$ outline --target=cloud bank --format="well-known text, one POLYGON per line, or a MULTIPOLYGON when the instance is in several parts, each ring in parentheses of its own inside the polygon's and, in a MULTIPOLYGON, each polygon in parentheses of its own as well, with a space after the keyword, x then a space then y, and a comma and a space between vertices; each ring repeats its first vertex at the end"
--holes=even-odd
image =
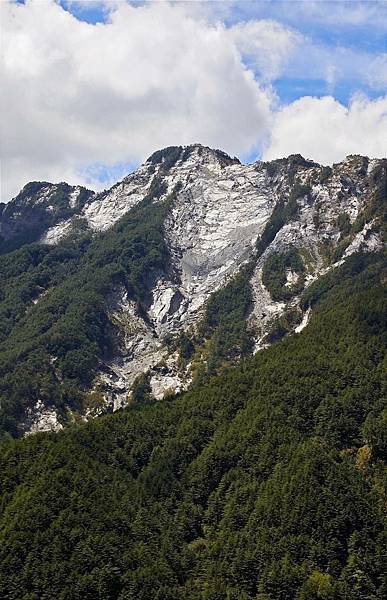
POLYGON ((113 166, 117 161, 138 162, 154 150, 167 145, 192 143, 198 141, 236 153, 244 153, 257 144, 265 133, 270 119, 271 91, 263 88, 254 78, 253 72, 245 67, 232 36, 221 24, 211 25, 187 15, 181 8, 159 3, 135 7, 120 3, 107 24, 91 25, 76 19, 54 2, 29 1, 26 5, 7 4, 5 10, 4 62, 2 80, 6 91, 1 121, 6 150, 3 168, 5 181, 2 192, 3 197, 16 193, 22 182, 36 176, 49 179, 67 178, 73 181, 82 177, 77 171, 95 162, 113 166))
MULTIPOLYGON (((386 155, 386 100, 355 99, 347 109, 332 98, 303 98, 281 108, 275 92, 274 80, 301 63, 302 49, 309 41, 294 29, 269 19, 254 19, 226 26, 222 20, 183 3, 149 3, 133 5, 122 2, 107 5, 108 21, 94 25, 79 20, 53 0, 28 0, 24 5, 9 0, 1 3, 3 29, 2 98, 1 102, 2 170, 1 201, 8 201, 27 181, 35 179, 87 184, 92 187, 106 187, 156 149, 169 145, 200 142, 243 157, 261 154, 271 158, 298 151, 326 163, 339 159, 351 152, 386 155)), ((384 80, 385 59, 381 56, 369 76, 380 85, 384 80)), ((328 68, 324 57, 321 68, 330 87, 334 86, 336 67, 328 68)))
POLYGON ((319 98, 305 97, 298 100, 285 107, 275 115, 268 146, 262 155, 265 160, 269 160, 294 153, 295 149, 304 156, 325 164, 341 161, 348 153, 367 155, 371 157, 387 157, 387 97, 372 100, 360 95, 354 97, 348 108, 341 104, 331 96, 319 98))

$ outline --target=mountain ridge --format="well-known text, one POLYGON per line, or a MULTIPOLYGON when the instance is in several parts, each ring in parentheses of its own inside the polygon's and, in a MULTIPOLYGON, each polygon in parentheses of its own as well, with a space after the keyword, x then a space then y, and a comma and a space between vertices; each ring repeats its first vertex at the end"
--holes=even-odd
MULTIPOLYGON (((39 233, 38 246, 49 256, 59 252, 63 244, 87 247, 75 260, 79 269, 100 252, 95 274, 116 263, 120 251, 113 241, 121 238, 126 245, 125 228, 136 221, 140 246, 144 241, 140 218, 152 221, 155 214, 161 214, 150 239, 161 236, 157 246, 164 258, 148 272, 141 275, 140 291, 132 292, 127 275, 136 265, 124 258, 123 275, 108 276, 101 298, 105 336, 115 351, 93 350, 93 381, 88 383, 88 407, 80 410, 84 418, 125 405, 136 392, 137 378, 142 375, 147 393, 161 399, 165 394, 184 390, 207 373, 216 373, 245 354, 262 348, 292 331, 300 332, 310 316, 309 307, 301 308, 301 297, 311 283, 355 252, 380 250, 382 246, 382 213, 386 190, 387 161, 352 155, 333 167, 323 167, 298 155, 266 163, 260 162, 244 165, 222 152, 198 145, 186 147, 170 147, 154 153, 141 167, 101 194, 82 192, 84 200, 71 207, 71 196, 77 190, 66 187, 65 210, 76 211, 64 220, 60 218, 39 233), (104 244, 113 244, 109 255, 103 250, 104 244)), ((42 428, 59 426, 55 411, 34 392, 35 404, 28 409, 27 427, 34 431, 42 428)), ((24 303, 31 316, 45 310, 44 305, 63 283, 53 287, 45 284, 24 303)), ((52 377, 60 388, 61 370, 50 369, 52 377)), ((46 360, 58 360, 56 355, 49 355, 46 360)), ((71 289, 75 305, 77 290, 71 289)))

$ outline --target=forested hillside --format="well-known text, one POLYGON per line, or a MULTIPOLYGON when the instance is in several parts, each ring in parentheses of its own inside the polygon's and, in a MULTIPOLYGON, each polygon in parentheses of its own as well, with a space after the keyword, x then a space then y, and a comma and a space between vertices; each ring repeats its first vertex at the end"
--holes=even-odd
POLYGON ((0 597, 12 600, 85 599, 156 600, 318 600, 381 600, 387 596, 385 574, 386 442, 386 271, 385 256, 379 254, 356 254, 308 288, 301 300, 303 307, 312 307, 311 323, 299 334, 293 334, 198 388, 160 402, 141 402, 90 423, 71 427, 59 433, 43 433, 20 440, 4 441, 1 450, 0 597))
POLYGON ((71 237, 58 246, 48 246, 40 244, 28 244, 17 250, 0 257, 0 273, 4 281, 0 294, 0 434, 20 435, 20 421, 24 418, 27 407, 38 401, 49 403, 59 409, 66 423, 66 406, 81 411, 85 388, 91 383, 99 359, 109 352, 109 336, 105 297, 116 283, 124 284, 140 307, 148 291, 147 282, 152 281, 152 274, 162 270, 168 262, 168 250, 163 238, 162 224, 171 196, 156 206, 148 206, 162 191, 156 180, 141 204, 126 215, 113 229, 94 239, 88 234, 71 237))

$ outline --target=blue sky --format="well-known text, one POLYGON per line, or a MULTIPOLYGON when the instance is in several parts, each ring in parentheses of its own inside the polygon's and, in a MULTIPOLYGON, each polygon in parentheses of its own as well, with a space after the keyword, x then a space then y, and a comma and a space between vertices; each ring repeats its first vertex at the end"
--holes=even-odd
POLYGON ((104 5, 97 1, 83 2, 69 2, 65 0, 60 0, 60 4, 67 10, 73 14, 77 19, 84 21, 91 24, 102 23, 106 22, 107 16, 106 9, 104 5))
POLYGON ((150 153, 162 146, 198 142, 224 149, 246 161, 274 158, 297 152, 326 164, 343 159, 349 153, 387 156, 387 1, 316 1, 244 1, 140 2, 92 0, 3 0, 4 13, 6 117, 2 121, 6 143, 1 199, 8 200, 28 179, 65 180, 98 188, 109 186, 143 161, 150 153))

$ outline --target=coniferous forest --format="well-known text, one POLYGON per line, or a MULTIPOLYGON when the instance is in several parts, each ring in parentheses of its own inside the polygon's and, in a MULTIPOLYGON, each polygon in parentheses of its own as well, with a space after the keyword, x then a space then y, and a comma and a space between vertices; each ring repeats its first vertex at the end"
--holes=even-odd
POLYGON ((0 600, 387 600, 387 227, 387 0, 0 0, 1 67, 0 151, 0 600))
POLYGON ((386 257, 380 254, 351 256, 343 265, 311 285, 302 298, 303 307, 312 307, 310 324, 299 334, 292 334, 223 374, 208 379, 187 392, 160 402, 138 400, 126 409, 82 425, 70 426, 60 433, 42 433, 17 440, 5 436, 0 452, 0 478, 1 492, 0 597, 15 600, 81 599, 170 600, 185 598, 195 600, 380 600, 387 595, 386 569, 385 486, 386 431, 386 257))

